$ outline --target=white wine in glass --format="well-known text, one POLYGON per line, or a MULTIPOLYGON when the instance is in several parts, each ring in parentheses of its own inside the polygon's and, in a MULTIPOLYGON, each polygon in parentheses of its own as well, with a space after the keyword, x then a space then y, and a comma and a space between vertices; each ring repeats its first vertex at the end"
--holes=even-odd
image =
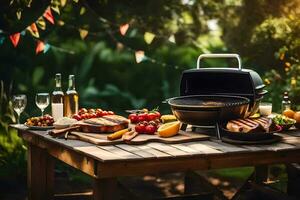
POLYGON ((42 116, 44 115, 44 111, 46 107, 48 107, 50 101, 50 97, 49 93, 37 93, 36 95, 35 102, 38 108, 39 107, 41 110, 42 116))
POLYGON ((14 110, 17 114, 18 115, 17 120, 17 124, 20 124, 20 115, 24 110, 27 104, 27 99, 26 95, 22 94, 18 95, 14 95, 12 99, 13 108, 14 110))

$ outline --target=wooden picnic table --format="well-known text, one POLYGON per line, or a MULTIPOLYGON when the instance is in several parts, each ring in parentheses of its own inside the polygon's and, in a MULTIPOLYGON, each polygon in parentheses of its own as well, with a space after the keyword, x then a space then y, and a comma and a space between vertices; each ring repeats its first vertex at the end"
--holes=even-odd
POLYGON ((52 199, 53 195, 54 165, 53 157, 93 177, 94 182, 93 187, 93 193, 94 199, 101 200, 110 200, 116 198, 117 184, 116 178, 124 176, 135 176, 151 174, 193 171, 249 166, 257 166, 284 163, 295 163, 300 162, 300 131, 294 131, 278 134, 283 137, 281 142, 268 145, 235 145, 224 143, 213 138, 207 141, 201 141, 176 144, 150 143, 142 145, 129 145, 125 144, 105 146, 98 146, 88 143, 76 140, 69 140, 54 138, 48 135, 46 131, 35 131, 27 129, 23 127, 11 125, 18 130, 19 136, 23 138, 28 144, 28 177, 29 197, 31 200, 42 199, 52 199))

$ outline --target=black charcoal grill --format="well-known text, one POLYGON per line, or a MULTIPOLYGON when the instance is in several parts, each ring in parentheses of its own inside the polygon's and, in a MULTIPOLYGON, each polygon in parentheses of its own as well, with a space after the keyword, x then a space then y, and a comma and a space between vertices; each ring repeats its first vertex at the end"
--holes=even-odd
POLYGON ((261 78, 258 73, 252 70, 248 69, 242 69, 240 58, 238 54, 203 54, 199 56, 197 63, 197 69, 186 70, 183 72, 180 87, 180 96, 201 95, 220 95, 239 96, 247 98, 250 100, 249 108, 248 112, 248 116, 253 114, 258 111, 259 103, 267 92, 264 88, 265 86, 261 78), (219 58, 221 57, 232 58, 236 58, 238 62, 238 68, 200 68, 201 59, 206 58, 219 58))
POLYGON ((265 86, 261 78, 257 72, 249 69, 242 69, 240 58, 238 54, 203 54, 198 57, 197 64, 197 69, 185 70, 182 74, 180 89, 180 97, 175 97, 168 100, 168 102, 171 107, 173 113, 178 119, 184 123, 184 127, 188 124, 199 126, 215 126, 219 134, 218 124, 230 119, 239 118, 245 118, 257 112, 259 105, 259 103, 267 92, 264 88, 265 86), (200 63, 203 58, 236 58, 238 63, 238 68, 200 68, 200 63), (235 101, 239 104, 234 103, 226 104, 217 108, 207 108, 207 103, 214 102, 214 99, 218 99, 219 102, 225 101, 235 101), (204 98, 204 103, 194 106, 186 105, 192 102, 188 99, 193 99, 193 102, 201 102, 204 98))

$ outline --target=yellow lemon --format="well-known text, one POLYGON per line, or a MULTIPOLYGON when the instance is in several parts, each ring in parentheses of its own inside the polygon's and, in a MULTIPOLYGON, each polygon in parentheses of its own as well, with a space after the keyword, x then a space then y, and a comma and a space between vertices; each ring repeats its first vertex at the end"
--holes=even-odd
POLYGON ((180 126, 181 125, 180 122, 176 121, 174 122, 172 122, 164 124, 159 127, 157 131, 158 131, 160 137, 171 137, 175 135, 179 132, 180 126))

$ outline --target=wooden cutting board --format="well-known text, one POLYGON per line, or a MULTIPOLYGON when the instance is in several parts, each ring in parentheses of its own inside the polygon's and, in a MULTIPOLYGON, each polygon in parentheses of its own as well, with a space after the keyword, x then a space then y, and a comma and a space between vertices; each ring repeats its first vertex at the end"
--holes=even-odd
POLYGON ((170 144, 174 144, 179 143, 196 141, 207 140, 209 139, 209 136, 202 134, 198 133, 188 132, 180 130, 178 134, 175 136, 167 138, 163 138, 156 134, 152 135, 144 134, 140 134, 128 142, 125 142, 121 139, 116 140, 112 141, 106 139, 109 134, 104 134, 106 133, 101 134, 77 132, 72 132, 68 135, 68 139, 75 139, 87 142, 98 145, 108 145, 125 144, 123 143, 136 145, 143 144, 150 142, 158 142, 170 144))

